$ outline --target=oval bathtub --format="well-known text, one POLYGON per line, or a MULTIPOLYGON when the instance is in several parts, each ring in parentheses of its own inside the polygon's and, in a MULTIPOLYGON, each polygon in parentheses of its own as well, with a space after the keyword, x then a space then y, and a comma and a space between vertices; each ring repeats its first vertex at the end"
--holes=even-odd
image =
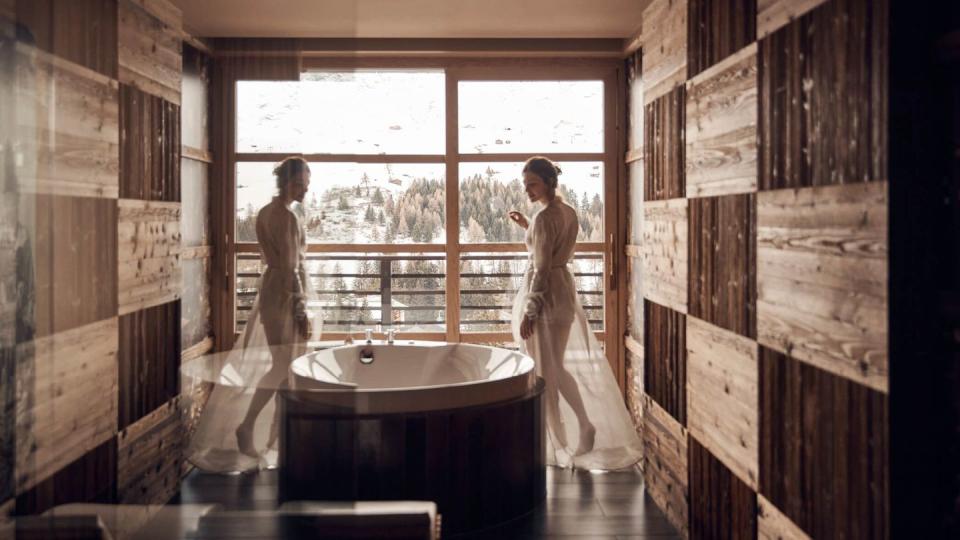
POLYGON ((291 364, 288 388, 280 391, 278 400, 282 419, 279 453, 279 494, 281 502, 296 500, 426 500, 436 502, 446 535, 482 529, 530 512, 545 499, 545 439, 541 400, 543 381, 536 377, 533 359, 513 351, 479 345, 405 341, 397 344, 351 345, 302 355, 291 364), (372 363, 360 362, 363 352, 372 353, 372 363))

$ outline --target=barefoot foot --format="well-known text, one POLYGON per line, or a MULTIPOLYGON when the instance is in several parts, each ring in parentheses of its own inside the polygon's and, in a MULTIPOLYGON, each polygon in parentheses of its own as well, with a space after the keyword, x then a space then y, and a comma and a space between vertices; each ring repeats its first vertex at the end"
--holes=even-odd
POLYGON ((252 430, 244 425, 241 425, 236 429, 235 434, 236 435, 238 448, 241 453, 250 457, 256 458, 260 457, 256 450, 253 443, 253 435, 252 430))
POLYGON ((579 456, 588 453, 593 449, 595 440, 596 430, 592 424, 588 424, 585 428, 581 430, 579 441, 579 446, 575 455, 579 456))

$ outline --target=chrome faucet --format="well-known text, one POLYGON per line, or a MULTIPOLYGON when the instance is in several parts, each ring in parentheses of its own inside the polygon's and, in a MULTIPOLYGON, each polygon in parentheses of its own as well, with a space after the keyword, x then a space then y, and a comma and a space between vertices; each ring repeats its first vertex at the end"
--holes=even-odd
POLYGON ((397 332, 393 329, 388 329, 386 333, 386 340, 387 344, 393 344, 395 340, 395 334, 397 332))
POLYGON ((372 330, 370 329, 366 329, 365 332, 365 341, 368 345, 373 343, 372 338, 372 330))

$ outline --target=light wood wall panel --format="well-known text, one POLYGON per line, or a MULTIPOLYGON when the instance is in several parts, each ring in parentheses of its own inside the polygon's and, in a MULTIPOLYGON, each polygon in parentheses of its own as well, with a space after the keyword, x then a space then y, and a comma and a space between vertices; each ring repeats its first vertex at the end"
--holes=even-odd
POLYGON ((169 22, 162 21, 132 0, 119 0, 119 31, 118 38, 119 60, 119 81, 133 86, 143 91, 162 98, 178 106, 181 100, 182 46, 179 27, 172 26, 169 22))
POLYGON ((810 537, 805 533, 785 515, 773 504, 761 495, 759 494, 757 503, 758 527, 757 535, 760 540, 810 540, 810 537))
POLYGON ((686 331, 685 316, 681 313, 649 301, 645 302, 644 315, 644 392, 655 401, 681 425, 686 426, 687 351, 685 339, 686 331))
POLYGON ((690 538, 718 540, 731 539, 750 539, 756 537, 757 527, 757 495, 750 487, 739 479, 701 444, 695 437, 691 436, 688 441, 689 454, 689 476, 690 504, 689 508, 690 524, 690 538))
POLYGON ((684 83, 687 78, 687 18, 688 6, 686 0, 653 0, 644 11, 642 23, 643 46, 642 51, 642 73, 645 103, 649 103, 669 92, 675 87, 684 83))
POLYGON ((828 0, 756 0, 757 8, 757 37, 762 38, 774 32, 818 6, 822 4, 828 0))
POLYGON ((117 198, 118 194, 118 160, 119 126, 117 101, 118 83, 103 75, 27 45, 16 44, 16 110, 18 132, 25 138, 25 160, 17 164, 18 183, 22 192, 91 197, 117 198))
POLYGON ((668 413, 647 396, 644 400, 644 419, 642 436, 645 450, 643 461, 644 479, 646 491, 675 527, 679 530, 682 536, 686 536, 688 529, 688 435, 686 430, 668 413))
POLYGON ((153 202, 121 199, 118 203, 119 208, 118 237, 118 255, 119 313, 122 315, 175 300, 180 297, 182 282, 182 272, 180 262, 180 203, 153 202))
POLYGON ((755 42, 688 81, 686 88, 686 129, 685 133, 686 153, 685 187, 687 198, 755 192, 757 187, 757 48, 755 42))
POLYGON ((643 384, 644 373, 643 348, 638 345, 632 347, 628 341, 625 354, 626 358, 626 401, 627 407, 635 426, 638 430, 642 429, 643 423, 643 399, 644 395, 643 384))
POLYGON ((16 4, 16 19, 20 26, 21 40, 79 66, 83 66, 112 79, 117 78, 117 0, 9 0, 9 4, 16 4))
POLYGON ((16 489, 18 494, 28 490, 112 437, 117 429, 118 374, 117 369, 118 321, 115 317, 19 345, 17 357, 17 407, 16 489))
POLYGON ((689 315, 686 320, 687 372, 687 426, 690 433, 712 454, 752 489, 756 490, 759 482, 758 441, 759 437, 758 388, 758 347, 755 341, 717 327, 689 315))
POLYGON ((643 184, 645 201, 663 200, 683 197, 685 193, 685 150, 684 141, 685 113, 685 91, 683 86, 678 86, 663 96, 649 103, 645 109, 643 156, 644 169, 643 184))
POLYGON ((179 399, 173 399, 162 405, 118 434, 117 499, 120 504, 158 505, 167 503, 179 490, 179 482, 184 459, 184 423, 179 399))
POLYGON ((887 183, 880 182, 758 193, 757 222, 758 339, 760 343, 831 372, 884 392, 888 389, 887 284, 887 183))
POLYGON ((688 303, 688 203, 686 199, 673 200, 648 202, 644 203, 643 241, 640 246, 641 260, 641 269, 644 275, 643 288, 645 298, 685 314, 688 303))
POLYGON ((756 38, 756 0, 689 0, 688 17, 688 77, 694 77, 744 47, 753 43, 756 38))
POLYGON ((176 4, 169 0, 130 0, 132 4, 136 5, 144 9, 148 13, 166 25, 176 30, 182 30, 182 10, 176 4))

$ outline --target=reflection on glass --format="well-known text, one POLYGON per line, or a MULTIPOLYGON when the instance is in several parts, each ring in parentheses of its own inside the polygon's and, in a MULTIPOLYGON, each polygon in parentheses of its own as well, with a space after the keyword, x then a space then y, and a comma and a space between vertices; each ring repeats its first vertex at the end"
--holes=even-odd
POLYGON ((361 71, 313 71, 304 73, 299 81, 240 81, 237 85, 237 152, 289 152, 343 154, 442 154, 445 148, 445 77, 442 71, 361 71))
MULTIPOLYGON (((522 180, 522 163, 461 163, 459 168, 460 184, 460 241, 464 243, 509 242, 523 242, 525 232, 508 218, 507 213, 513 210, 522 211, 528 218, 541 208, 539 204, 530 202, 524 190, 522 180)), ((560 164, 562 171, 559 180, 558 193, 577 210, 581 230, 577 240, 581 242, 603 240, 603 164, 599 162, 568 162, 560 164)))
POLYGON ((459 152, 466 153, 567 152, 603 152, 603 81, 465 81, 458 84, 459 152))
MULTIPOLYGON (((295 206, 304 216, 308 242, 341 243, 445 243, 445 166, 441 164, 388 164, 320 163, 310 163, 311 173, 310 190, 302 205, 295 206)), ((276 190, 272 163, 237 163, 237 216, 236 233, 238 242, 256 242, 255 219, 257 211, 269 202, 276 190)))

